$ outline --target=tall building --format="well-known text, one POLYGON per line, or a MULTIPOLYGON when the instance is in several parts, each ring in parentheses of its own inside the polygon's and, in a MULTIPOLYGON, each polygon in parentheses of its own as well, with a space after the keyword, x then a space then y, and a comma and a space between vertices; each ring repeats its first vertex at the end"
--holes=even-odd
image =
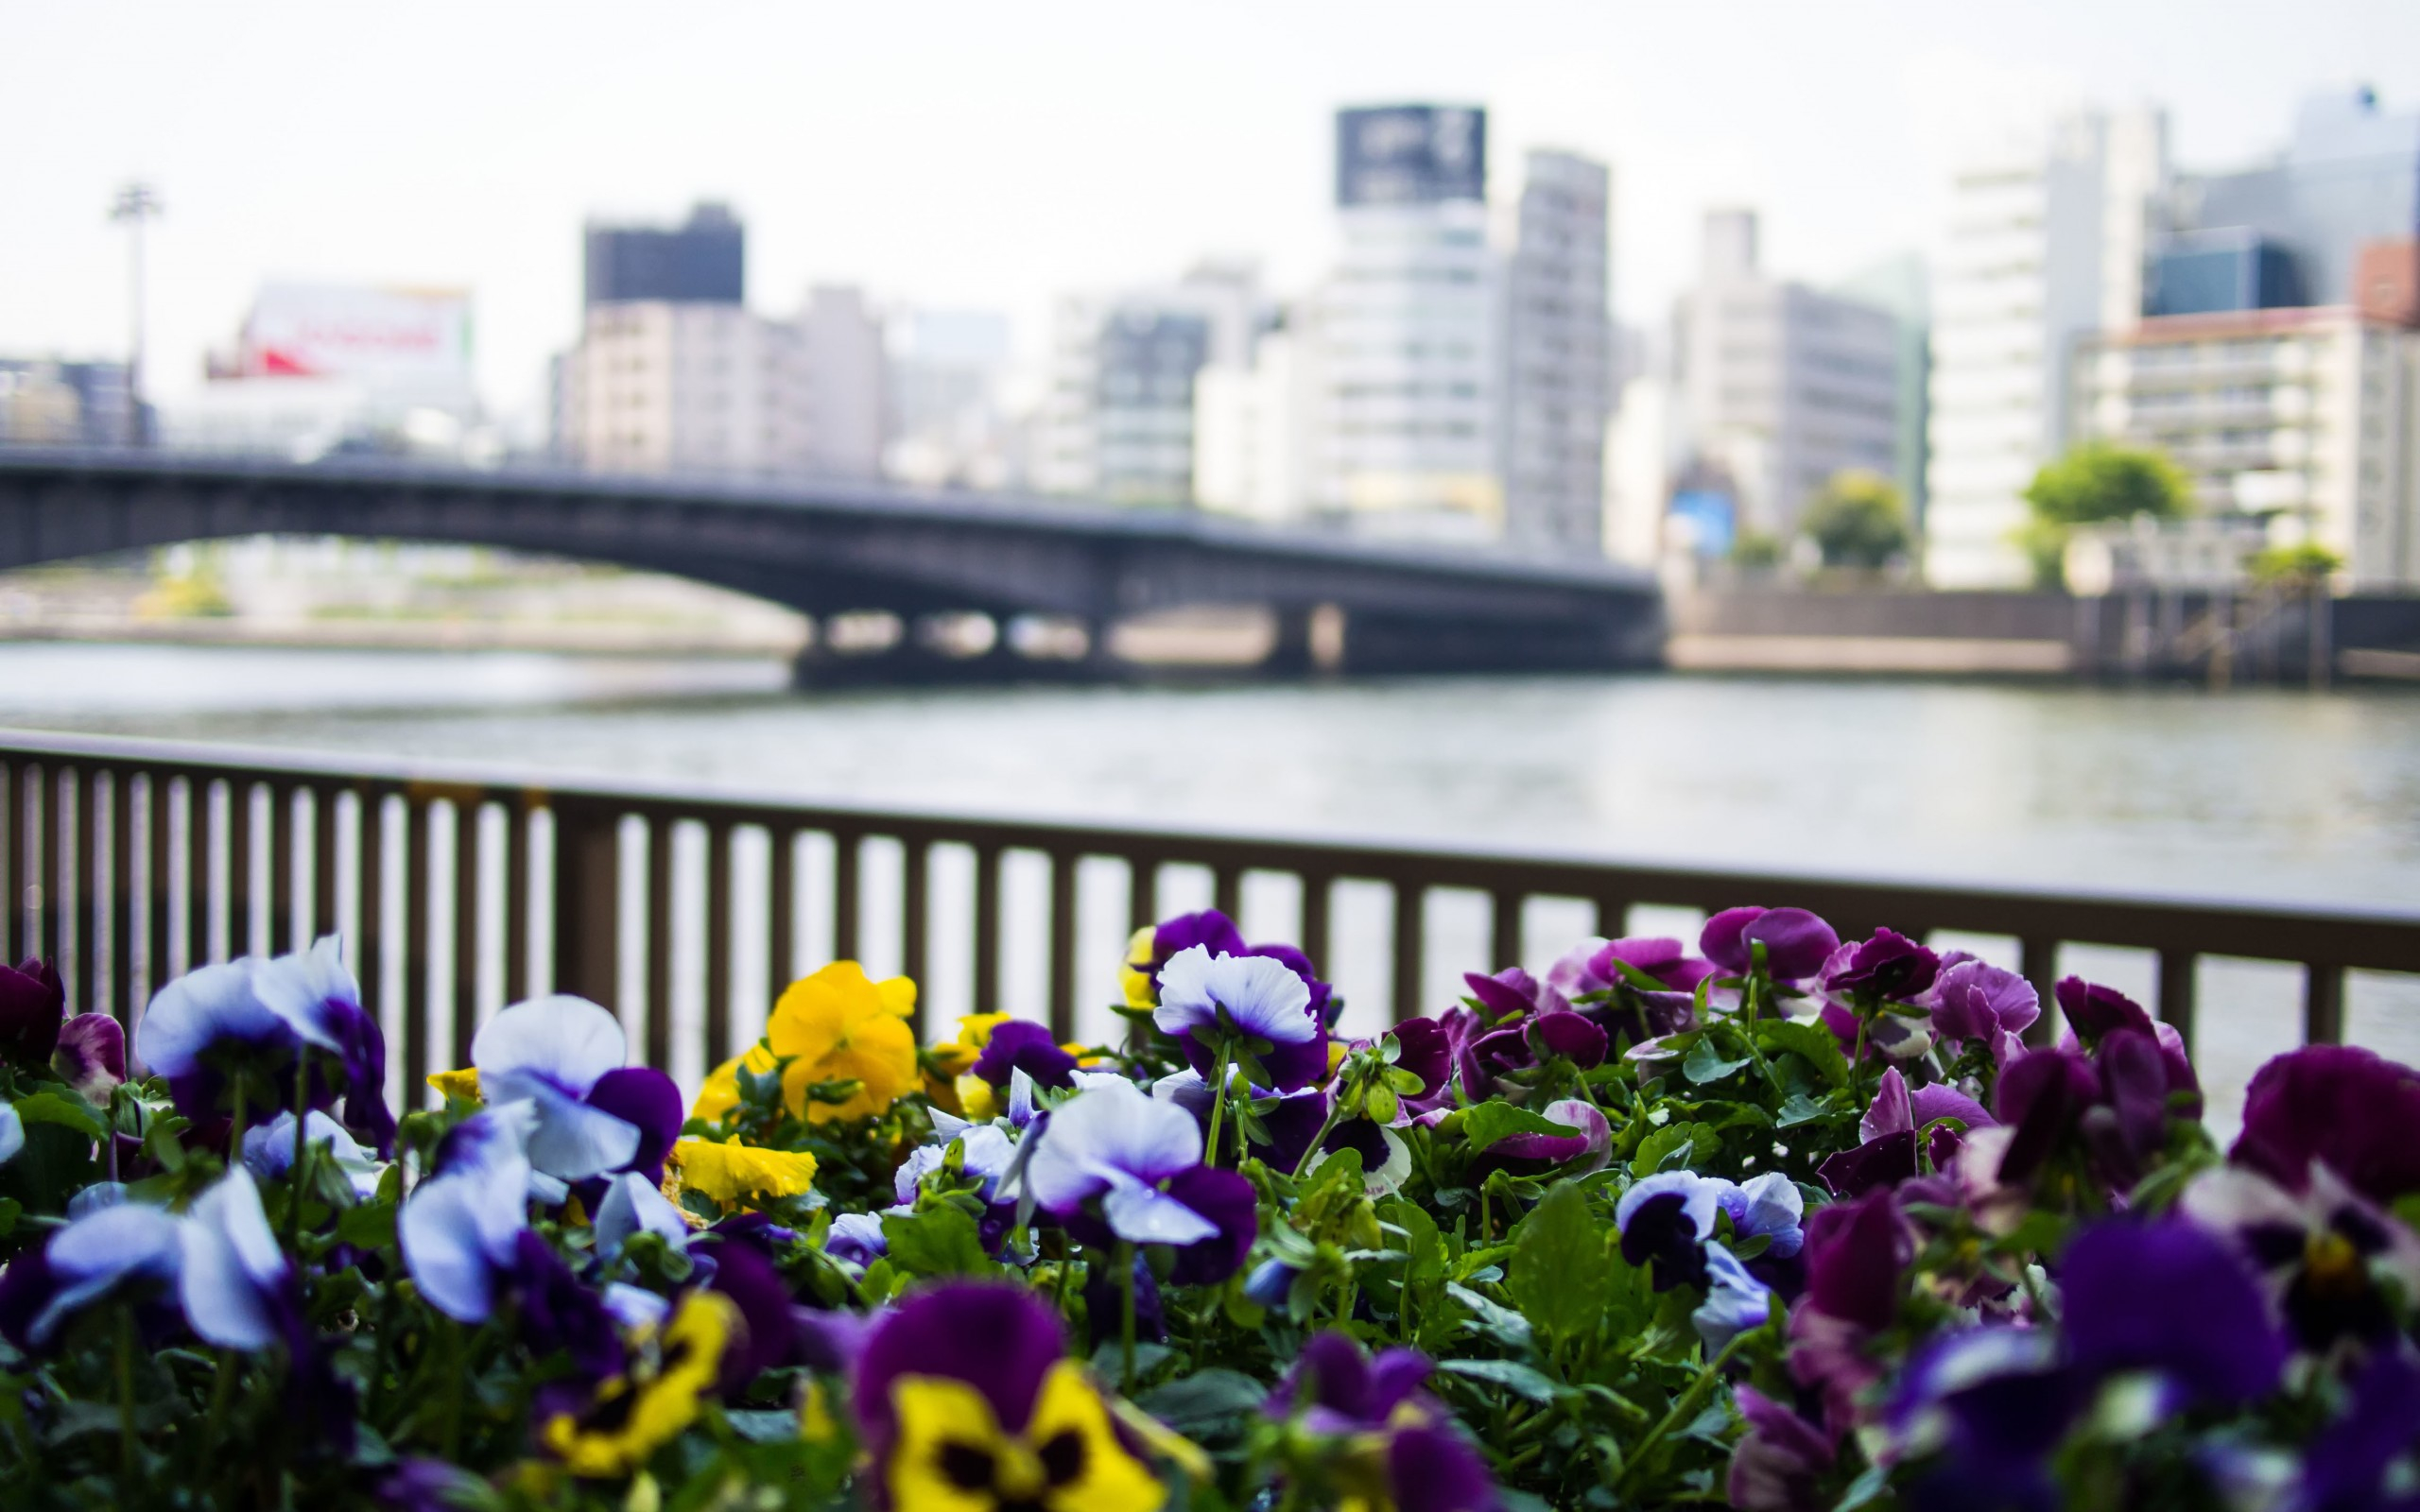
POLYGON ((883 325, 860 289, 852 286, 818 284, 809 290, 797 321, 797 355, 804 390, 799 401, 804 410, 804 468, 824 475, 867 479, 882 475, 890 411, 889 374, 883 325))
POLYGON ((1876 264, 1834 284, 1829 292, 1889 312, 1897 328, 1897 453, 1893 476, 1909 507, 1911 522, 1921 532, 1926 510, 1931 353, 1931 317, 1929 281, 1926 264, 1919 254, 1909 253, 1876 264))
POLYGON ((2072 408, 2067 392, 2075 346, 2088 333, 2130 326, 2143 306, 2145 263, 2169 176, 2164 115, 2148 110, 2121 113, 2082 112, 2056 121, 2043 141, 1972 165, 1955 177, 1947 244, 1935 284, 1925 566, 1927 578, 1945 589, 2017 586, 2027 581, 2029 564, 2013 539, 2027 516, 2021 494, 2037 470, 2070 440, 2072 408))
POLYGON ((1273 318, 1252 266, 1205 262, 1174 285, 1135 289, 1106 297, 1072 296, 1061 301, 1054 314, 1047 391, 1044 400, 1032 481, 1045 491, 1125 504, 1183 505, 1194 499, 1196 380, 1205 366, 1248 367, 1253 343, 1273 318))
POLYGON ((2076 433, 2159 450, 2188 472, 2204 516, 2263 522, 2276 544, 2318 544, 2342 558, 2354 587, 2370 590, 2420 588, 2420 333, 2339 305, 2233 311, 2156 318, 2082 341, 2073 361, 2076 433))
POLYGON ((41 445, 124 446, 135 440, 127 365, 116 361, 69 361, 53 358, 0 358, 0 444, 41 445))
POLYGON ((1493 540, 1503 534, 1501 261, 1488 243, 1484 111, 1463 106, 1408 105, 1341 111, 1338 116, 1336 200, 1341 251, 1332 276, 1304 305, 1308 411, 1307 500, 1312 509, 1344 515, 1357 528, 1452 540, 1493 540))
POLYGON ((1701 466, 1727 477, 1732 488, 1734 531, 1790 539, 1806 506, 1836 474, 1856 469, 1892 474, 1899 457, 1900 332, 1888 311, 1765 274, 1759 264, 1757 218, 1750 210, 1711 211, 1705 218, 1699 281, 1681 301, 1674 345, 1690 450, 1701 466))
POLYGON ((700 201, 682 226, 666 227, 594 222, 585 232, 584 300, 585 305, 649 301, 735 305, 744 301, 745 267, 744 228, 726 204, 700 201))
POLYGON ((2364 248, 2378 243, 2408 244, 2420 234, 2420 112, 2384 112, 2371 89, 2364 87, 2314 94, 2300 108, 2286 147, 2271 162, 2233 172, 2178 175, 2167 211, 2174 232, 2158 249, 2147 314, 2169 315, 2261 308, 2350 304, 2356 301, 2356 274, 2364 248))
POLYGON ((1261 334, 1245 364, 1208 364, 1196 377, 1194 497, 1202 507, 1277 523, 1299 517, 1305 507, 1308 433, 1304 345, 1291 330, 1280 326, 1261 334))
POLYGON ((1009 320, 998 312, 976 310, 910 311, 893 318, 887 336, 891 402, 891 438, 887 449, 886 472, 914 484, 998 489, 1018 480, 1005 392, 1012 352, 1009 320))
POLYGON ((1530 151, 1506 276, 1504 461, 1506 540, 1521 547, 1594 556, 1603 552, 1604 441, 1613 404, 1613 325, 1610 316, 1610 173, 1604 164, 1565 151, 1530 151))

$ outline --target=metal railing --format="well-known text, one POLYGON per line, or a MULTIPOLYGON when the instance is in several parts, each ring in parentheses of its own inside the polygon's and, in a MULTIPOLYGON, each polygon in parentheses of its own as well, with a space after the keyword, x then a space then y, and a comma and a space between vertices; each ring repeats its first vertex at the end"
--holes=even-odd
POLYGON ((1443 1005, 1423 996, 1429 897, 1440 890, 1473 890, 1489 900, 1491 966, 1519 958, 1524 905, 1533 898, 1593 902, 1601 930, 1617 934, 1636 904, 1715 909, 1749 901, 1811 907, 1849 936, 1886 924, 1916 936, 1947 930, 2014 938, 2024 973, 2048 992, 2062 943, 2132 947, 2157 953, 2156 1011, 2191 1040, 2197 959, 2204 955, 2290 961, 2304 968, 2303 1038, 2317 1043, 2341 1040, 2347 969, 2420 972, 2420 915, 2253 907, 1639 866, 1571 857, 949 816, 534 779, 492 771, 116 738, 0 731, 0 954, 57 959, 74 1005, 134 1019, 154 988, 174 974, 262 939, 285 950, 351 919, 349 955, 372 1008, 389 1023, 401 1085, 417 1089, 432 1064, 432 1004, 450 1001, 450 1044, 459 1056, 477 1026, 480 964, 501 958, 503 1002, 558 989, 621 1005, 650 1065, 672 1065, 676 828, 703 829, 703 959, 702 1064, 737 1052, 732 985, 741 939, 761 940, 769 982, 786 981, 796 957, 803 834, 828 836, 829 939, 835 958, 859 954, 870 841, 897 845, 898 962, 920 982, 934 950, 930 858, 944 845, 972 850, 971 1008, 990 1012, 1002 1004, 1004 879, 1010 856, 1035 852, 1046 868, 1046 1013, 1063 1039, 1077 1022, 1077 869, 1092 857, 1125 863, 1128 927, 1160 917, 1164 873, 1172 866, 1206 868, 1215 903, 1236 914, 1247 873, 1289 874, 1300 882, 1297 939, 1315 961, 1328 961, 1338 885, 1376 882, 1392 892, 1387 1004, 1395 1018, 1443 1005), (752 828, 770 845, 758 920, 737 929, 734 837, 752 828), (437 901, 452 900, 441 940, 437 901))

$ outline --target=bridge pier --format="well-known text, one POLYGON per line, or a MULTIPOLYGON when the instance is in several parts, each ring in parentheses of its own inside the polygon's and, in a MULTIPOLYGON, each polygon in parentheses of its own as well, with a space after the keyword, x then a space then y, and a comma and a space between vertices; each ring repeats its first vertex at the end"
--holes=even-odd
POLYGON ((1125 676, 1127 669, 1108 650, 1108 626, 1099 623, 1087 624, 1080 656, 1049 650, 1029 654, 1016 645, 1008 623, 993 616, 928 615, 907 617, 885 613, 896 628, 885 635, 867 635, 858 627, 877 616, 860 612, 825 615, 815 621, 810 644, 793 660, 791 682, 796 689, 909 685, 992 685, 1032 681, 1063 682, 1109 680, 1125 676), (961 622, 970 617, 991 619, 988 634, 968 632, 961 622))

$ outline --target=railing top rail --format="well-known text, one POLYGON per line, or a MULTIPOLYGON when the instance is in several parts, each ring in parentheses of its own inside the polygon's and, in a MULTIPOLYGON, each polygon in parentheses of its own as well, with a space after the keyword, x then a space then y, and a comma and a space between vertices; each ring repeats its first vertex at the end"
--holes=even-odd
POLYGON ((479 764, 291 750, 131 737, 0 729, 0 755, 154 769, 184 775, 362 785, 451 797, 600 806, 681 817, 1037 849, 1062 855, 1093 853, 1447 886, 1720 908, 1745 902, 1799 904, 1861 928, 1885 922, 1908 930, 1953 929, 2186 952, 2322 962, 2336 966, 2420 972, 2420 912, 2351 906, 2277 905, 2222 899, 2149 898, 2089 889, 2053 890, 1914 879, 1843 879, 1773 870, 1725 870, 1548 849, 1512 850, 1448 841, 1396 842, 1338 835, 1267 836, 1169 824, 1150 828, 939 810, 905 812, 852 801, 727 791, 701 793, 666 782, 595 779, 479 764))

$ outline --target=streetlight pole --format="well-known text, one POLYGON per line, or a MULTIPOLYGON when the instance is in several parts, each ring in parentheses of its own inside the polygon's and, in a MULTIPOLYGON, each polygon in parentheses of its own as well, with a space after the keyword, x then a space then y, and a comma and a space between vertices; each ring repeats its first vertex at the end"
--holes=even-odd
POLYGON ((137 180, 122 186, 112 204, 110 219, 130 225, 131 347, 128 369, 128 409, 126 441, 129 446, 144 445, 142 369, 145 352, 146 323, 144 223, 162 215, 164 205, 149 184, 137 180))

